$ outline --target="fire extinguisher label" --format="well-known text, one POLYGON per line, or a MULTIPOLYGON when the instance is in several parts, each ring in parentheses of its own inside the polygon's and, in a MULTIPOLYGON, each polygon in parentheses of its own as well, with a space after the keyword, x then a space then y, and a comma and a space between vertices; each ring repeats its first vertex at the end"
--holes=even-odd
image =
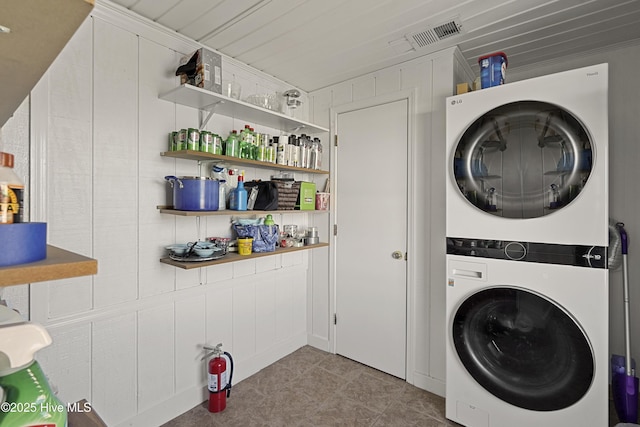
POLYGON ((208 390, 211 392, 218 392, 225 389, 228 383, 227 371, 225 371, 220 374, 220 383, 218 380, 218 374, 208 374, 208 390))
POLYGON ((216 374, 209 374, 208 377, 208 390, 211 392, 218 392, 219 390, 218 385, 219 387, 218 380, 218 375, 216 374))

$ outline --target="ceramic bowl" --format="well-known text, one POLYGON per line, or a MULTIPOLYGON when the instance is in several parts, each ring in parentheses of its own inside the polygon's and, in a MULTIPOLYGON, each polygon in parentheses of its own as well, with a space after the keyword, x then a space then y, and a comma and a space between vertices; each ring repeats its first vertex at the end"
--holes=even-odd
POLYGON ((190 247, 186 244, 174 244, 166 247, 166 249, 170 250, 172 253, 178 256, 184 256, 190 247))
POLYGON ((215 247, 215 243, 214 243, 210 241, 200 241, 196 243, 196 245, 195 249, 199 249, 197 248, 204 249, 210 249, 215 247))
POLYGON ((193 249, 197 256, 204 257, 212 256, 216 249, 212 247, 213 248, 202 248, 197 246, 193 249))

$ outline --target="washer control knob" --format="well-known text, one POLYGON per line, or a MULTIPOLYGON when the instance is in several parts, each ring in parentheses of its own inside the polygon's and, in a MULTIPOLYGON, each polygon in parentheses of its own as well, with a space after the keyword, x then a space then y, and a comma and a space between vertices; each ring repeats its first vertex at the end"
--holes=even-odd
POLYGON ((504 247, 504 252, 507 259, 514 260, 521 260, 525 258, 527 254, 527 250, 524 244, 517 242, 510 242, 504 247))

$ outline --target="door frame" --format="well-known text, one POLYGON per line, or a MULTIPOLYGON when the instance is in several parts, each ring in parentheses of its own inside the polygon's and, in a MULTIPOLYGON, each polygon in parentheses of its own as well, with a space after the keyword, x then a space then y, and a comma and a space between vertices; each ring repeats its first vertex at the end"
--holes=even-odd
POLYGON ((336 312, 336 285, 337 281, 336 270, 336 237, 333 232, 339 209, 336 202, 339 189, 337 173, 337 167, 339 160, 338 151, 335 142, 338 131, 338 118, 339 114, 345 113, 403 100, 407 100, 407 159, 406 163, 407 171, 407 207, 406 214, 407 228, 406 293, 406 343, 405 378, 408 383, 414 384, 414 374, 415 312, 415 291, 416 263, 411 254, 417 253, 417 245, 418 237, 410 233, 415 227, 416 222, 415 213, 415 201, 416 187, 413 178, 417 169, 418 162, 414 155, 416 151, 416 134, 417 88, 410 88, 391 93, 375 96, 330 108, 330 151, 331 161, 330 182, 332 197, 330 215, 329 282, 329 350, 336 355, 336 326, 333 319, 336 312))

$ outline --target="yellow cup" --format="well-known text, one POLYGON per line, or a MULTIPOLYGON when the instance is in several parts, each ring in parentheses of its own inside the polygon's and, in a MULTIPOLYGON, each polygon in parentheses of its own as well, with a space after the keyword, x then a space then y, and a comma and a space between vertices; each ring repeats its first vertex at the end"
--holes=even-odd
POLYGON ((239 255, 250 255, 252 252, 252 246, 253 238, 239 238, 238 241, 238 251, 239 255))

